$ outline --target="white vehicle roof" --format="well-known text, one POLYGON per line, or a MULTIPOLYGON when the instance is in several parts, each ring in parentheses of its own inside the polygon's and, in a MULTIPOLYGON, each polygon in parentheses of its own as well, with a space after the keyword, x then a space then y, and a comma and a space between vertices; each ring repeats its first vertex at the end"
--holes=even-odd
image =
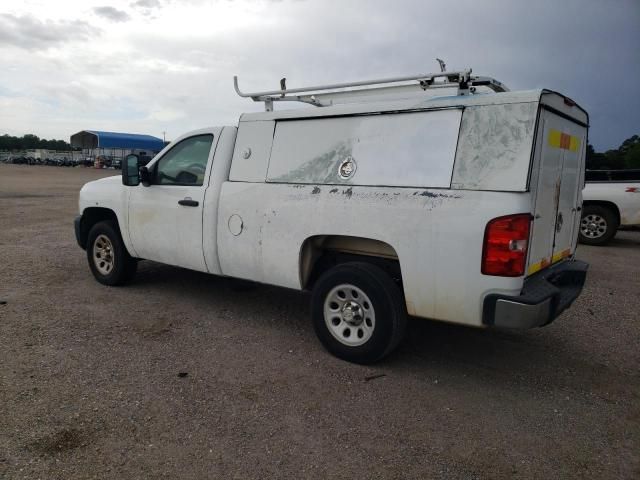
POLYGON ((362 114, 385 111, 403 111, 453 108, 471 106, 538 102, 542 101, 553 106, 583 123, 588 124, 588 116, 585 111, 571 100, 560 94, 544 89, 537 89, 533 90, 501 92, 497 93, 478 93, 467 95, 430 96, 426 98, 420 98, 415 95, 407 99, 386 100, 358 103, 341 104, 333 106, 303 108, 253 113, 245 113, 240 117, 240 121, 262 121, 301 118, 308 118, 362 114), (567 107, 573 107, 570 113, 566 112, 567 107), (567 98, 567 104, 563 100, 567 98))

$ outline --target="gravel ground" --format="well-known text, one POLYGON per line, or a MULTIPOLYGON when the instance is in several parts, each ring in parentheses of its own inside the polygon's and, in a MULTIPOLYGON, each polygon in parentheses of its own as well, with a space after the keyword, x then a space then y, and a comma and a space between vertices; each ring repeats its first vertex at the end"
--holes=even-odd
POLYGON ((313 336, 306 294, 265 286, 249 287, 239 282, 143 261, 134 283, 124 288, 105 288, 92 279, 84 253, 75 243, 72 221, 77 209, 77 192, 85 181, 115 173, 78 168, 0 165, 0 302, 0 363, 0 479, 165 478, 640 478, 640 232, 620 232, 609 248, 579 246, 578 256, 592 264, 585 290, 573 307, 548 327, 524 332, 487 331, 412 319, 407 337, 396 354, 374 367, 347 364, 327 354, 313 336))

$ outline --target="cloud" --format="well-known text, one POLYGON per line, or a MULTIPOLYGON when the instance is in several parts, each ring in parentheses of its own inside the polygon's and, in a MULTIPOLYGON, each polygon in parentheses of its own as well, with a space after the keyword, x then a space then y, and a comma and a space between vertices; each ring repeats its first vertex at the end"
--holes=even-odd
POLYGON ((160 8, 162 3, 158 0, 138 0, 130 4, 134 8, 160 8))
POLYGON ((0 14, 0 44, 10 45, 14 47, 29 50, 45 50, 56 47, 69 42, 86 40, 91 36, 100 31, 85 21, 79 20, 61 20, 57 21, 47 20, 40 20, 29 14, 21 15, 4 14, 0 14))
POLYGON ((93 8, 94 13, 113 22, 127 22, 130 18, 129 14, 124 11, 115 8, 110 6, 102 6, 93 8))
MULTIPOLYGON (((590 142, 599 150, 616 147, 625 139, 639 132, 640 96, 630 94, 640 73, 637 51, 640 40, 640 6, 637 0, 619 0, 615 9, 598 0, 540 0, 536 1, 494 0, 481 6, 474 0, 432 4, 421 0, 401 0, 402 9, 385 0, 320 0, 310 1, 236 0, 86 0, 90 14, 105 3, 134 20, 108 24, 109 34, 98 34, 83 20, 94 17, 70 4, 31 0, 43 4, 42 10, 17 4, 11 14, 0 14, 0 57, 5 65, 0 82, 0 101, 10 91, 14 108, 18 108, 14 98, 38 98, 38 102, 26 102, 31 107, 10 122, 13 131, 63 138, 86 127, 156 133, 166 130, 169 138, 204 125, 236 124, 241 112, 261 110, 264 106, 236 96, 231 78, 238 73, 242 90, 253 91, 279 88, 279 79, 286 76, 289 88, 437 71, 436 57, 444 59, 451 70, 473 67, 474 73, 497 77, 512 89, 551 88, 572 97, 591 114, 590 142), (15 48, 32 50, 28 56, 15 48)), ((294 107, 288 103, 275 108, 294 107)))
POLYGON ((132 8, 144 16, 155 18, 155 14, 163 7, 162 3, 158 0, 138 0, 129 4, 131 8, 132 8))

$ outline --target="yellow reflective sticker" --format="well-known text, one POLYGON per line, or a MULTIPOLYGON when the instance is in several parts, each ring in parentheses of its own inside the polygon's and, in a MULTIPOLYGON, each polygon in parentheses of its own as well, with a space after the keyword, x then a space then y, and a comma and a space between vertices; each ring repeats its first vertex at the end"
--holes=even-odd
POLYGON ((531 275, 535 273, 541 269, 541 264, 542 263, 538 262, 537 263, 530 265, 528 270, 528 274, 531 275))
POLYGON ((570 141, 569 151, 577 152, 580 146, 580 140, 579 138, 575 136, 571 136, 570 141))
POLYGON ((546 258, 544 258, 540 261, 530 265, 528 269, 528 275, 531 275, 545 268, 551 264, 553 263, 553 257, 550 262, 550 260, 546 258))
POLYGON ((560 148, 561 142, 562 132, 552 129, 549 134, 549 145, 556 148, 560 148))
POLYGON ((552 257, 552 263, 555 263, 570 255, 570 249, 565 249, 565 250, 555 253, 552 257))
POLYGON ((575 136, 571 136, 558 130, 551 129, 549 133, 548 142, 551 147, 565 149, 575 152, 579 151, 580 143, 580 139, 575 136))

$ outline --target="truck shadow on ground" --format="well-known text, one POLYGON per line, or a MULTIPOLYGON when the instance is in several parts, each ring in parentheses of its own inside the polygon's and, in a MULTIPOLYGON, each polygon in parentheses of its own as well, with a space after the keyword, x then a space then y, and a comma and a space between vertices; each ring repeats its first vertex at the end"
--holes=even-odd
MULTIPOLYGON (((517 384, 525 386, 527 390, 542 386, 547 390, 581 390, 586 382, 593 386, 601 385, 610 392, 624 390, 625 374, 621 375, 617 367, 606 365, 585 354, 566 322, 565 312, 552 326, 526 331, 517 331, 482 329, 413 318, 409 320, 407 336, 396 352, 375 366, 387 375, 425 375, 443 378, 470 376, 485 384, 517 384), (588 372, 586 378, 576 372, 588 372)), ((236 323, 242 321, 247 329, 267 329, 267 335, 278 335, 277 341, 289 345, 296 351, 308 350, 314 344, 312 355, 324 361, 332 361, 316 341, 310 319, 308 293, 215 276, 144 261, 132 287, 174 297, 180 301, 214 312, 223 310, 229 312, 228 318, 210 320, 236 323), (291 331, 303 332, 303 340, 291 331)), ((584 313, 577 306, 572 315, 571 322, 578 321, 584 313)))
MULTIPOLYGON (((625 231, 621 236, 621 231, 611 240, 609 244, 603 247, 595 247, 598 248, 608 248, 612 247, 627 248, 637 248, 640 244, 640 236, 636 235, 629 235, 630 231, 625 231)), ((581 248, 585 248, 582 245, 581 248)))

